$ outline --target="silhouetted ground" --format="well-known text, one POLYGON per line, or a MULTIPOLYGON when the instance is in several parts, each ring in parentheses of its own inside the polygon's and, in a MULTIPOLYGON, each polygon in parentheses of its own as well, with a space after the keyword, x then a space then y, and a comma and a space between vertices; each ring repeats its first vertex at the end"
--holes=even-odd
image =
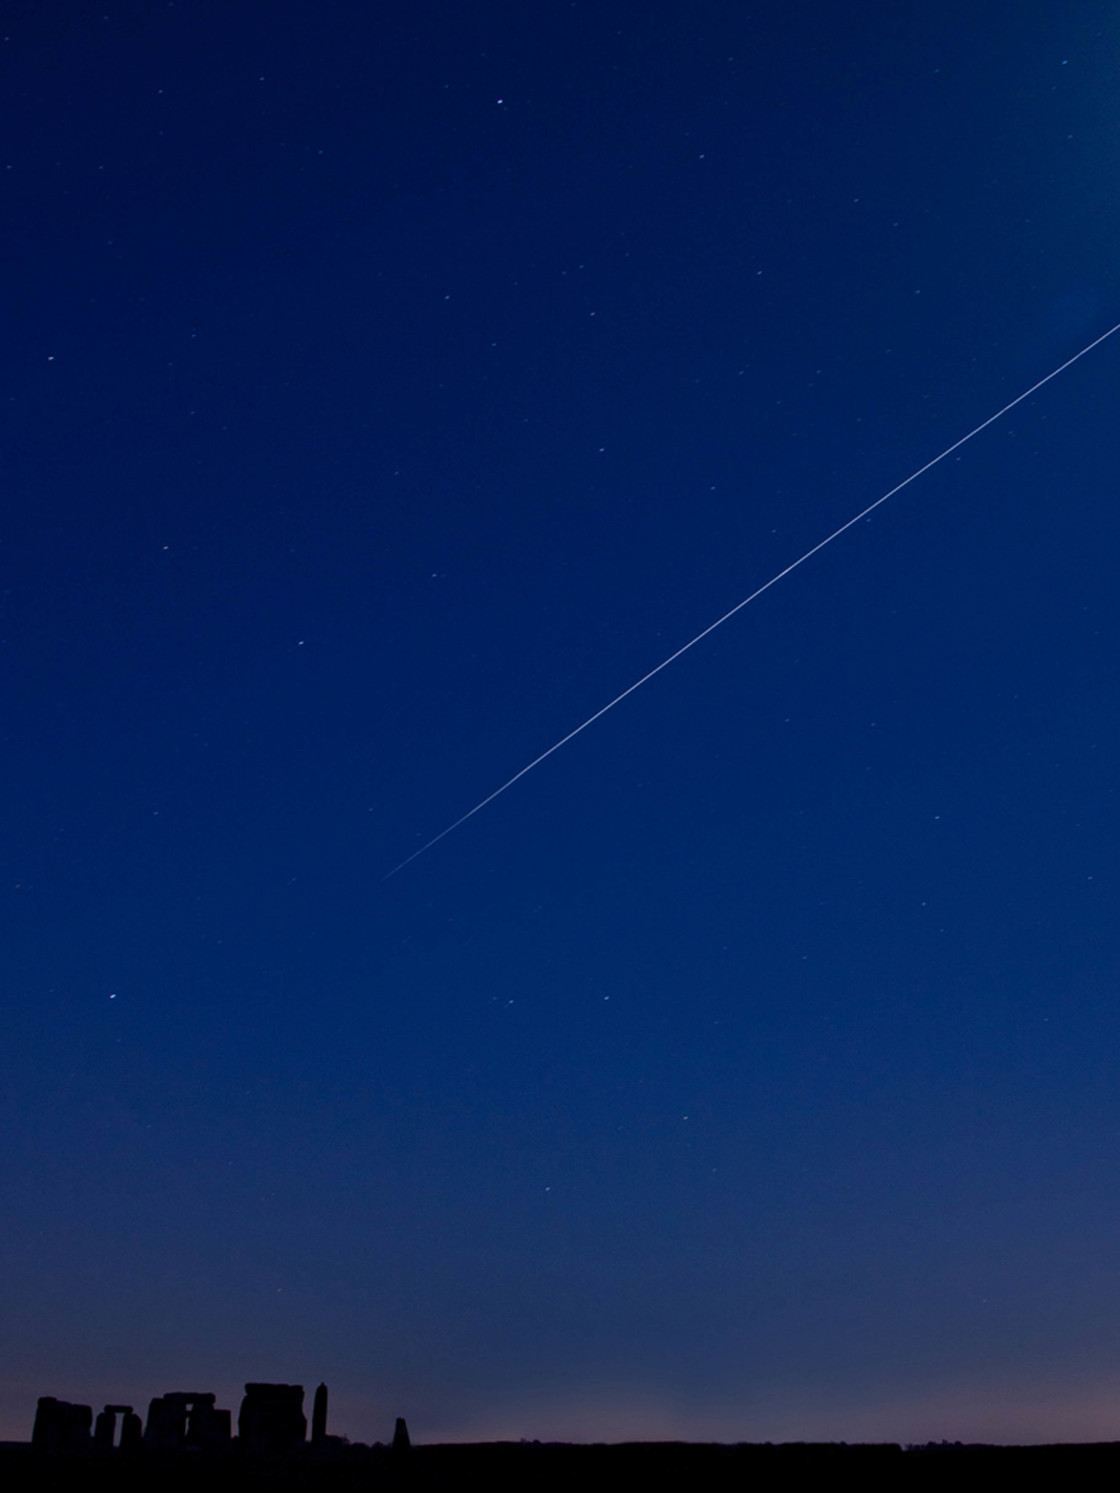
POLYGON ((712 1445, 681 1443, 589 1445, 489 1444, 419 1446, 402 1455, 385 1448, 340 1447, 323 1456, 308 1449, 283 1459, 246 1459, 235 1448, 221 1454, 139 1451, 134 1455, 37 1453, 22 1445, 0 1446, 0 1486, 8 1493, 36 1490, 114 1493, 299 1493, 303 1490, 342 1493, 379 1488, 456 1493, 570 1490, 585 1493, 646 1486, 675 1489, 734 1489, 738 1493, 847 1484, 860 1489, 993 1488, 1027 1484, 1064 1489, 1112 1486, 1120 1472, 1120 1443, 1034 1447, 941 1447, 904 1450, 897 1445, 791 1444, 712 1445))

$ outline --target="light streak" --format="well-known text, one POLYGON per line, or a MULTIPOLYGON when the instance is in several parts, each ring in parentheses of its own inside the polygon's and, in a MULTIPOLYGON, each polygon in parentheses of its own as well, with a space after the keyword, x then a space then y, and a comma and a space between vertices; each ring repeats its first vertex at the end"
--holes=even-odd
POLYGON ((387 880, 469 820, 560 749, 774 586, 854 526, 967 443, 1120 330, 1118 322, 894 486, 813 546, 689 640, 522 768, 499 787, 393 868, 382 879, 387 880))

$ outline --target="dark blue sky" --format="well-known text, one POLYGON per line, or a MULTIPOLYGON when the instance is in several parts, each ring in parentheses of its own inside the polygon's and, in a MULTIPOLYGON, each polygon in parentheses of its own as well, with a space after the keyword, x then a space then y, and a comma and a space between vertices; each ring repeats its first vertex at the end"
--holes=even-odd
POLYGON ((1113 5, 1022 3, 425 3, 22 0, 5 8, 2 48, 3 703, 0 1434, 27 1436, 37 1394, 140 1403, 169 1388, 212 1388, 233 1405, 245 1378, 330 1382, 335 1431, 382 1438, 402 1412, 417 1436, 1114 1438, 1120 1431, 1120 1131, 1116 792, 1120 338, 1108 342, 830 547, 392 880, 386 872, 743 596, 1119 319, 1120 30, 1113 5))

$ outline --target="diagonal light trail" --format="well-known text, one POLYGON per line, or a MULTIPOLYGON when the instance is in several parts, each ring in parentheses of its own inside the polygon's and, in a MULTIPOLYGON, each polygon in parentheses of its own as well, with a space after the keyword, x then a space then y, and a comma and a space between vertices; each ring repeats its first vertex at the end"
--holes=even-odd
POLYGON ((539 765, 733 617, 879 507, 974 438, 1110 337, 1120 329, 1118 322, 882 495, 769 579, 522 768, 499 787, 393 868, 382 879, 387 880, 419 857, 483 809, 539 765))

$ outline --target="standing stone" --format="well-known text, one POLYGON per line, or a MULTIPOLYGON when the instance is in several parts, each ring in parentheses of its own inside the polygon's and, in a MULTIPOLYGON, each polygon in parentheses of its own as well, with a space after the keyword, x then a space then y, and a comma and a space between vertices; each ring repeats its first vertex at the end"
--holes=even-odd
POLYGON ((32 1445, 37 1449, 52 1451, 80 1451, 88 1448, 93 1417, 92 1408, 59 1400, 51 1395, 39 1398, 32 1437, 32 1445))
POLYGON ((404 1452, 409 1450, 411 1446, 410 1439, 405 1418, 399 1416, 396 1420, 392 1446, 393 1452, 404 1452))
POLYGON ((147 1445, 164 1449, 176 1449, 184 1447, 211 1448, 227 1445, 231 1438, 231 1412, 215 1409, 215 1394, 190 1391, 169 1393, 152 1400, 149 1407, 147 1426, 143 1438, 147 1445))
POLYGON ((321 1445, 325 1443, 327 1436, 327 1422, 328 1390, 325 1383, 320 1383, 315 1392, 313 1407, 311 1440, 313 1445, 321 1445))
POLYGON ((191 1447, 213 1448, 227 1445, 231 1439, 231 1411, 215 1408, 215 1394, 193 1395, 186 1430, 186 1444, 191 1447))
POLYGON ((306 1442, 307 1422, 302 1410, 304 1391, 301 1385, 246 1383, 246 1393, 239 1412, 239 1438, 243 1448, 254 1455, 269 1455, 288 1452, 306 1442))
POLYGON ((187 1409, 190 1397, 179 1393, 169 1393, 150 1400, 144 1436, 145 1443, 149 1446, 163 1450, 179 1449, 185 1444, 186 1434, 187 1409))
POLYGON ((32 1447, 41 1450, 57 1450, 61 1433, 61 1417, 59 1411, 60 1401, 55 1396, 42 1396, 38 1398, 36 1414, 32 1434, 32 1447))
POLYGON ((131 1451, 142 1445, 143 1435, 143 1423, 140 1416, 132 1411, 131 1407, 127 1407, 122 1416, 120 1439, 119 1443, 121 1450, 131 1451))

